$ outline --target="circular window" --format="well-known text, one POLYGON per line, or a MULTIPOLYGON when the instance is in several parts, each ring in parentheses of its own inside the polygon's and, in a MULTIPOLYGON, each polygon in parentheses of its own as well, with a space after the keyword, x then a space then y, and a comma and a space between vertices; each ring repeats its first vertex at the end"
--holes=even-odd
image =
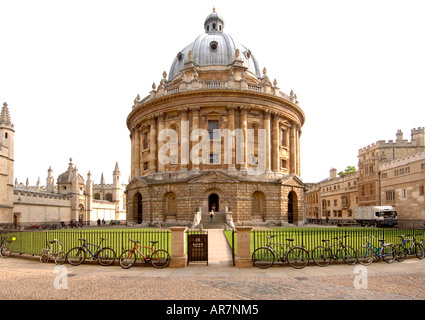
POLYGON ((183 57, 183 55, 180 51, 177 56, 177 58, 179 62, 182 61, 183 57))
POLYGON ((248 50, 245 52, 245 56, 249 59, 251 56, 251 52, 252 51, 248 50))
POLYGON ((217 51, 218 47, 218 43, 216 41, 212 41, 210 44, 210 50, 213 51, 217 51))

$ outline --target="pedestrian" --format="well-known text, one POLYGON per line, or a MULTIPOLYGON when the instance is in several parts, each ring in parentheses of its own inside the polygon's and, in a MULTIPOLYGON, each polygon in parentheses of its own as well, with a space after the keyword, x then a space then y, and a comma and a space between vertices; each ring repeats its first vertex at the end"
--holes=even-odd
POLYGON ((213 223, 214 217, 214 210, 211 210, 210 215, 211 223, 213 223))
POLYGON ((102 221, 102 225, 105 225, 105 221, 103 217, 102 221))
POLYGON ((100 226, 101 222, 100 217, 97 221, 98 226, 100 226))

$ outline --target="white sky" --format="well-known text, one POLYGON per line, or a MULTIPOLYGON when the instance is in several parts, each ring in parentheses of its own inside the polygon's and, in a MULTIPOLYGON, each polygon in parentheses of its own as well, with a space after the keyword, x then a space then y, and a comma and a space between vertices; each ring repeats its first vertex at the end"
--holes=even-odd
POLYGON ((328 177, 330 168, 335 167, 340 171, 350 165, 357 165, 358 149, 380 140, 395 140, 397 128, 403 130, 405 139, 410 140, 411 128, 425 126, 425 36, 425 1, 360 0, 222 1, 182 1, 40 0, 0 0, 0 103, 7 102, 15 129, 15 178, 24 183, 28 176, 31 185, 35 185, 38 176, 45 185, 48 167, 52 167, 55 179, 67 169, 70 156, 84 179, 90 169, 97 184, 103 171, 107 183, 112 183, 112 172, 117 160, 125 182, 130 174, 130 141, 126 121, 137 93, 143 98, 150 92, 153 81, 158 85, 164 71, 168 72, 175 55, 203 32, 203 22, 214 6, 225 22, 225 32, 250 49, 259 62, 261 70, 266 67, 271 80, 277 79, 279 88, 287 94, 293 89, 306 116, 301 138, 301 173, 304 182, 316 182, 328 177))

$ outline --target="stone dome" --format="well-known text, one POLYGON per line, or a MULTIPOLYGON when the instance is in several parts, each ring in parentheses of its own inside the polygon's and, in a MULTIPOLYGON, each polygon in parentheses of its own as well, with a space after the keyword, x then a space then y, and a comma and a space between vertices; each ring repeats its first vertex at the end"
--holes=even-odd
MULTIPOLYGON (((65 183, 71 183, 74 172, 73 171, 75 170, 72 162, 72 157, 70 160, 69 166, 67 171, 58 176, 57 181, 58 184, 65 183)), ((84 180, 82 176, 79 173, 78 176, 78 180, 79 184, 84 184, 84 180)))
POLYGON ((208 15, 205 21, 204 26, 205 33, 197 37, 194 41, 179 52, 173 60, 167 80, 172 81, 185 67, 185 63, 190 61, 190 53, 192 54, 192 58, 194 65, 199 67, 206 66, 225 66, 232 65, 236 58, 236 50, 239 49, 240 54, 240 58, 243 62, 243 64, 251 73, 260 79, 261 73, 257 60, 247 47, 235 41, 230 35, 223 32, 224 28, 224 20, 218 15, 214 9, 212 13, 208 15))

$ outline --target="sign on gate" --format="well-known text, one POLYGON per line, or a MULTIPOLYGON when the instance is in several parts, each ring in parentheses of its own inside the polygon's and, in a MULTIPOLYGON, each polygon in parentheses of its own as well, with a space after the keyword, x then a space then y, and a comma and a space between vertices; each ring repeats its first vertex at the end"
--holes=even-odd
POLYGON ((206 262, 208 266, 208 234, 189 234, 188 237, 188 265, 189 263, 190 262, 206 262))

